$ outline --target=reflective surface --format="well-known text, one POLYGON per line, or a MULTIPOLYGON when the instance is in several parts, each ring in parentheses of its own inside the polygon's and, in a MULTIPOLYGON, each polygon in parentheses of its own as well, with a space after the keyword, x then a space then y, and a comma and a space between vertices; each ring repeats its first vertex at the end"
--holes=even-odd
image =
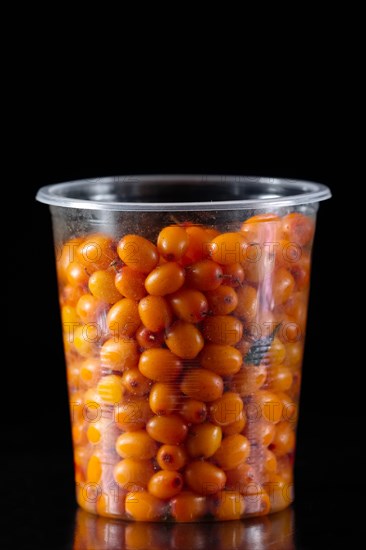
POLYGON ((257 518, 246 521, 239 521, 221 522, 214 525, 209 523, 175 524, 163 525, 156 523, 131 523, 94 516, 82 510, 77 510, 73 546, 73 550, 164 550, 204 550, 209 547, 218 550, 233 550, 244 548, 248 550, 264 550, 269 548, 275 550, 291 550, 295 548, 294 541, 294 512, 291 507, 281 512, 261 518, 257 518))

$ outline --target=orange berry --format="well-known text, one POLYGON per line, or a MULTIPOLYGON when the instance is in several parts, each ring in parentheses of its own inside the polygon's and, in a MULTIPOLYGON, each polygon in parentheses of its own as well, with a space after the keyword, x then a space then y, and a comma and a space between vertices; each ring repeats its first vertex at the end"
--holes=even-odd
POLYGON ((156 348, 160 348, 164 341, 164 332, 155 332, 151 331, 142 324, 137 331, 135 335, 137 341, 140 347, 146 349, 156 348))
POLYGON ((207 416, 207 409, 206 404, 202 401, 191 399, 186 399, 183 403, 179 413, 188 423, 199 424, 205 421, 207 416))
POLYGON ((231 287, 236 288, 241 286, 244 281, 245 276, 243 268, 240 263, 232 263, 234 264, 229 264, 222 267, 223 271, 223 276, 224 284, 231 287))
POLYGON ((189 237, 184 228, 177 226, 168 226, 160 231, 157 241, 157 246, 160 254, 168 261, 178 261, 185 253, 188 247, 189 241, 189 237))
POLYGON ((237 289, 237 297, 238 303, 236 308, 234 311, 235 315, 242 319, 248 323, 254 320, 256 316, 258 307, 257 290, 251 286, 245 285, 242 287, 237 289))
POLYGON ((289 453, 293 452, 295 448, 295 434, 293 430, 293 426, 288 422, 280 422, 276 427, 275 435, 270 448, 274 453, 275 455, 279 457, 289 453))
POLYGON ((148 295, 140 300, 138 307, 140 318, 144 326, 151 332, 158 332, 166 328, 171 324, 173 317, 171 309, 169 304, 165 298, 161 296, 152 296, 148 295))
POLYGON ((202 260, 189 266, 186 270, 186 285, 191 288, 202 291, 214 290, 220 286, 223 280, 223 271, 221 266, 217 263, 207 259, 208 260, 202 260))
POLYGON ((77 303, 76 307, 76 311, 78 315, 84 323, 92 322, 96 321, 99 313, 103 310, 104 306, 103 302, 94 296, 89 294, 85 294, 80 297, 77 303))
POLYGON ((215 495, 212 499, 211 504, 211 511, 216 518, 221 521, 240 519, 244 513, 245 507, 245 503, 244 498, 239 492, 231 491, 221 491, 215 495))
POLYGON ((284 345, 279 338, 275 337, 272 342, 269 348, 263 355, 261 363, 269 367, 273 367, 281 364, 284 362, 286 355, 286 349, 284 345))
POLYGON ((188 247, 184 256, 182 259, 185 265, 196 262, 203 259, 208 257, 209 253, 208 245, 213 237, 210 232, 210 231, 200 226, 196 226, 192 225, 185 228, 185 230, 189 238, 189 242, 188 247))
POLYGON ((101 368, 100 361, 95 358, 88 358, 83 361, 80 367, 80 380, 89 387, 95 385, 98 381, 100 377, 101 373, 101 368))
POLYGON ((156 414, 168 414, 176 411, 177 407, 177 396, 175 388, 171 385, 164 383, 156 382, 152 387, 150 391, 149 398, 149 402, 151 410, 156 414))
POLYGON ((193 324, 182 321, 176 321, 166 332, 165 342, 168 348, 176 355, 184 359, 192 359, 196 357, 203 347, 204 341, 201 333, 193 324))
POLYGON ((138 366, 139 359, 139 353, 137 344, 134 340, 124 339, 119 339, 111 338, 104 343, 100 352, 101 366, 105 369, 110 369, 116 371, 122 372, 127 369, 131 369, 138 366))
POLYGON ((206 369, 191 369, 185 373, 180 387, 182 392, 190 398, 202 401, 213 401, 221 397, 223 390, 223 381, 220 376, 206 369))
POLYGON ((227 315, 216 315, 211 317, 207 317, 203 322, 203 333, 206 339, 215 344, 230 345, 234 345, 241 340, 243 333, 243 325, 237 318, 227 315))
POLYGON ((195 425, 190 430, 186 442, 186 448, 190 456, 194 458, 208 458, 213 455, 214 455, 220 446, 222 438, 222 432, 220 427, 210 423, 211 422, 204 422, 206 423, 195 425))
POLYGON ((283 411, 282 416, 284 420, 293 422, 296 420, 297 416, 297 406, 295 402, 290 396, 285 393, 281 392, 280 391, 277 395, 281 402, 283 407, 283 411))
POLYGON ((289 270, 283 267, 280 267, 275 271, 272 282, 272 294, 274 303, 276 306, 280 305, 284 303, 289 299, 293 292, 295 287, 295 281, 289 270))
POLYGON ((146 429, 150 436, 156 441, 171 445, 177 445, 183 441, 186 438, 188 431, 187 425, 181 417, 177 415, 167 415, 165 416, 155 416, 150 419, 147 424, 146 429))
POLYGON ((271 474, 268 480, 263 485, 264 490, 265 490, 269 497, 271 505, 270 508, 271 512, 276 512, 285 508, 293 501, 293 483, 286 482, 282 477, 276 474, 271 474))
POLYGON ((125 458, 115 465, 113 475, 115 480, 122 489, 129 491, 139 491, 147 488, 148 483, 154 472, 153 466, 150 460, 141 460, 129 458, 125 458))
POLYGON ((230 470, 237 467, 240 463, 245 462, 249 455, 250 451, 250 444, 248 439, 244 436, 240 434, 236 434, 227 436, 223 439, 221 445, 213 457, 213 458, 223 470, 230 470))
POLYGON ((76 350, 81 356, 86 357, 91 356, 96 354, 101 335, 99 328, 95 323, 91 324, 80 326, 75 329, 73 335, 73 343, 76 350))
POLYGON ((70 305, 64 305, 61 309, 61 315, 62 323, 67 326, 63 326, 66 330, 70 325, 71 327, 80 325, 80 321, 76 308, 70 305))
POLYGON ((158 253, 156 247, 151 242, 144 238, 137 235, 125 235, 119 242, 117 246, 117 252, 122 261, 129 267, 134 270, 144 273, 148 273, 154 269, 157 266, 159 259, 158 253))
POLYGON ((226 480, 226 476, 223 470, 212 464, 210 462, 195 460, 188 464, 185 470, 185 481, 189 488, 196 493, 203 495, 208 495, 216 493, 224 488, 226 480))
POLYGON ((292 369, 302 366, 301 365, 303 354, 303 342, 295 342, 293 343, 287 343, 285 347, 286 351, 285 365, 292 369))
POLYGON ((202 496, 189 491, 182 491, 171 500, 171 513, 177 522, 192 522, 197 520, 203 516, 206 512, 206 498, 202 496))
POLYGON ((268 472, 275 473, 277 470, 277 460, 275 454, 270 450, 265 448, 264 453, 264 467, 267 473, 268 472))
POLYGON ((122 399, 124 392, 124 388, 122 384, 121 377, 116 375, 108 375, 103 377, 102 377, 97 386, 97 391, 98 395, 104 403, 108 404, 112 404, 119 403, 122 399))
POLYGON ((255 215, 247 219, 241 226, 241 232, 248 243, 274 243, 277 239, 277 235, 280 225, 280 219, 277 215, 270 213, 261 214, 255 215))
POLYGON ((209 248, 210 257, 216 262, 222 265, 229 265, 235 263, 241 263, 243 260, 246 242, 243 237, 239 232, 235 233, 224 233, 214 238, 208 246, 209 248))
POLYGON ((239 351, 235 348, 228 345, 210 344, 206 344, 201 352, 200 359, 201 366, 214 372, 222 376, 226 376, 234 374, 238 372, 242 364, 242 357, 239 351))
POLYGON ((146 491, 140 492, 138 494, 131 492, 126 495, 125 505, 126 513, 134 519, 134 520, 143 522, 150 521, 157 521, 163 519, 166 513, 165 509, 166 503, 146 491))
POLYGON ((115 261, 117 257, 115 249, 115 245, 112 238, 101 234, 95 234, 87 237, 81 245, 76 249, 76 258, 81 265, 84 266, 89 274, 99 270, 105 270, 115 261))
POLYGON ((91 483, 99 483, 101 477, 102 471, 102 465, 100 460, 98 456, 94 455, 92 455, 89 460, 88 462, 86 476, 88 482, 91 483))
POLYGON ((127 401, 121 403, 115 407, 114 417, 118 427, 122 430, 129 432, 135 431, 144 428, 147 422, 152 416, 153 414, 150 408, 148 400, 143 397, 134 396, 127 401))
POLYGON ((84 290, 83 288, 78 286, 66 285, 62 290, 60 296, 60 301, 61 305, 65 305, 76 306, 77 303, 80 298, 80 297, 84 295, 84 290))
POLYGON ((56 263, 57 273, 60 283, 67 284, 67 277, 66 272, 67 268, 70 263, 75 261, 76 257, 76 251, 83 241, 83 238, 75 238, 67 241, 62 247, 59 255, 57 255, 57 261, 56 263))
POLYGON ((87 272, 85 267, 78 262, 74 261, 69 263, 66 269, 66 276, 67 280, 71 285, 78 286, 78 285, 83 286, 88 283, 89 276, 87 272))
POLYGON ((148 489, 151 494, 158 498, 165 499, 170 498, 178 494, 181 490, 183 486, 183 478, 181 474, 175 471, 163 470, 155 473, 151 478, 148 484, 148 489))
POLYGON ((283 238, 295 243, 301 246, 305 246, 310 244, 313 238, 315 227, 314 221, 311 218, 300 213, 293 212, 283 217, 281 226, 283 238))
POLYGON ((149 391, 151 386, 151 381, 147 378, 140 372, 138 368, 130 368, 124 371, 122 377, 122 382, 127 391, 133 395, 140 396, 146 395, 149 391))
POLYGON ((258 407, 257 414, 258 419, 261 418, 269 422, 277 423, 281 420, 283 412, 283 405, 280 399, 276 394, 269 391, 259 390, 254 395, 255 403, 258 407))
POLYGON ((176 316, 181 320, 192 323, 198 323, 205 317, 208 311, 208 303, 204 294, 197 290, 187 289, 180 289, 169 297, 170 304, 176 316))
POLYGON ((146 350, 141 354, 139 362, 139 369, 143 375, 152 380, 166 382, 174 381, 179 375, 182 369, 182 365, 180 359, 169 350, 163 349, 153 349, 155 348, 146 350))
POLYGON ((210 313, 217 315, 226 315, 232 313, 236 308, 238 304, 238 298, 237 294, 233 288, 222 284, 222 285, 215 290, 206 292, 206 297, 208 302, 209 308, 210 313))
POLYGON ((150 295, 157 296, 162 296, 176 292, 183 284, 185 279, 185 273, 183 268, 178 263, 172 262, 168 262, 157 267, 152 271, 150 272, 145 281, 145 288, 150 295))
POLYGON ((157 449, 157 444, 148 434, 145 430, 136 430, 138 431, 126 432, 120 435, 119 436, 116 441, 116 450, 119 456, 123 458, 131 458, 145 460, 153 458, 155 456, 157 449))
POLYGON ((261 446, 267 447, 271 444, 274 438, 276 428, 274 424, 266 421, 261 420, 261 421, 255 423, 255 434, 261 446))
POLYGON ((115 286, 122 296, 138 301, 143 298, 146 294, 145 283, 145 279, 146 275, 131 268, 127 266, 123 266, 119 272, 115 276, 115 286))
POLYGON ((174 471, 179 470, 184 467, 188 459, 187 454, 184 448, 180 446, 174 445, 167 445, 165 444, 160 447, 156 456, 157 464, 164 470, 170 470, 174 471))
POLYGON ((242 432, 246 424, 246 416, 244 410, 243 411, 237 419, 237 420, 230 424, 222 427, 223 434, 226 436, 227 435, 234 435, 242 432))
POLYGON ((227 477, 226 486, 227 489, 235 491, 238 491, 242 494, 246 494, 248 491, 248 486, 255 485, 256 480, 257 476, 255 469, 250 465, 243 462, 236 467, 225 472, 227 477))
POLYGON ((128 298, 124 298, 117 302, 112 306, 107 315, 107 325, 110 331, 115 335, 126 336, 130 337, 134 335, 141 323, 138 310, 138 304, 133 300, 128 298))
POLYGON ((263 365, 256 366, 252 365, 243 365, 240 371, 234 375, 230 383, 230 388, 241 396, 243 397, 252 393, 256 391, 263 386, 266 380, 267 370, 265 366, 263 365))
POLYGON ((293 376, 289 368, 282 365, 276 365, 268 368, 267 382, 267 386, 269 390, 277 392, 280 391, 287 391, 291 387, 293 380, 293 376))
POLYGON ((221 398, 209 404, 209 412, 211 421, 218 426, 227 426, 239 420, 242 416, 244 407, 242 399, 238 393, 230 392, 225 392, 221 398))

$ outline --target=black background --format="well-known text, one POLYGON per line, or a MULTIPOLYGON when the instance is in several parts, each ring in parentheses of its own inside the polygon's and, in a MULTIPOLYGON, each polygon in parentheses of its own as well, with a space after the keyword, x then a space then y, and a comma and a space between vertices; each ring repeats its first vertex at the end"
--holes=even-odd
POLYGON ((262 175, 316 180, 326 184, 332 189, 333 199, 320 205, 313 261, 312 281, 296 464, 296 527, 294 538, 297 548, 336 547, 350 541, 358 529, 359 498, 363 491, 361 478, 359 401, 357 395, 358 375, 349 359, 349 349, 354 329, 350 317, 350 300, 357 300, 357 283, 353 286, 352 272, 355 260, 342 240, 350 226, 345 194, 351 183, 345 169, 338 136, 331 127, 306 127, 309 136, 303 141, 303 126, 294 131, 296 121, 284 140, 269 131, 257 136, 227 140, 216 137, 214 127, 210 142, 206 141, 199 127, 181 128, 188 136, 178 148, 170 128, 160 130, 161 134, 140 129, 117 142, 110 142, 103 133, 94 134, 92 127, 79 132, 71 125, 56 132, 57 125, 42 127, 43 137, 30 147, 32 136, 28 133, 16 180, 12 179, 9 186, 13 199, 19 200, 21 213, 14 220, 14 227, 7 235, 6 257, 7 277, 4 289, 9 364, 3 366, 8 377, 3 390, 10 401, 2 428, 2 441, 7 463, 3 476, 6 507, 4 548, 72 548, 75 508, 73 492, 72 461, 65 375, 54 263, 50 217, 47 206, 35 202, 34 195, 41 185, 79 178, 123 174, 164 173, 208 173, 262 175), (16 183, 22 179, 22 195, 17 196, 16 183))

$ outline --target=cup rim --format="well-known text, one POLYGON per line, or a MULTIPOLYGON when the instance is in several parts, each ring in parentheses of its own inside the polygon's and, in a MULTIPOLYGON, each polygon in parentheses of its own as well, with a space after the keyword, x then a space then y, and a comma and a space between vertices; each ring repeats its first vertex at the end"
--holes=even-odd
MULTIPOLYGON (((37 201, 53 206, 78 209, 117 211, 187 211, 264 209, 315 203, 331 198, 331 190, 326 186, 319 183, 297 179, 226 175, 126 175, 84 179, 49 185, 40 188, 36 196, 37 201), (157 198, 161 198, 164 190, 155 188, 159 185, 163 187, 178 185, 191 186, 193 201, 195 192, 194 186, 206 186, 210 194, 209 186, 232 185, 232 191, 238 198, 226 200, 212 200, 193 202, 163 202, 147 200, 142 202, 134 200, 114 200, 113 193, 118 187, 122 189, 124 185, 133 188, 143 184, 154 187, 157 198), (240 198, 240 193, 244 194, 246 186, 257 190, 257 194, 250 198, 240 198)), ((222 186, 221 192, 225 190, 222 186)))

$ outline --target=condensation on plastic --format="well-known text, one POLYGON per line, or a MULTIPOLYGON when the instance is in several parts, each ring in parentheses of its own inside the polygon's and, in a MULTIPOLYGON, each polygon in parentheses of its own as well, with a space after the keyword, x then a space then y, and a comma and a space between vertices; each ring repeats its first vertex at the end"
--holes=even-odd
MULTIPOLYGON (((36 198, 51 205, 57 262, 73 435, 77 501, 86 511, 110 517, 140 521, 210 521, 242 518, 275 512, 287 507, 293 501, 293 466, 309 285, 312 244, 318 201, 331 197, 329 190, 322 185, 296 181, 260 178, 206 176, 131 176, 66 183, 42 188, 36 198), (140 403, 149 401, 149 392, 138 399, 128 389, 120 399, 119 406, 140 415, 138 424, 134 416, 122 430, 116 419, 117 405, 104 400, 100 389, 111 374, 119 388, 121 372, 101 366, 95 380, 80 375, 84 362, 90 359, 99 363, 102 345, 113 336, 105 323, 111 304, 104 303, 92 323, 83 322, 77 313, 78 299, 89 294, 88 279, 96 267, 86 265, 83 283, 75 282, 66 275, 66 266, 77 259, 77 246, 88 237, 103 233, 113 240, 111 263, 104 270, 114 274, 124 267, 114 247, 125 235, 139 235, 156 245, 160 230, 176 224, 188 231, 190 226, 202 228, 222 234, 234 233, 242 243, 244 234, 246 254, 254 245, 255 257, 239 256, 245 275, 244 281, 233 287, 239 301, 236 309, 228 314, 225 322, 234 321, 243 332, 232 344, 241 354, 243 362, 238 373, 221 374, 224 396, 228 393, 229 404, 219 403, 219 410, 207 399, 202 398, 208 411, 206 422, 217 425, 228 451, 220 456, 221 445, 213 455, 190 457, 178 476, 183 482, 183 493, 158 498, 149 496, 150 481, 128 474, 123 484, 117 470, 125 459, 116 452, 116 442, 122 433, 135 433, 136 425, 145 430, 146 421, 141 419, 140 403), (220 485, 197 479, 187 472, 193 459, 202 463, 206 469, 213 465, 221 472, 220 485), (230 397, 233 393, 240 396, 245 420, 234 412, 233 422, 226 415, 232 415, 230 397), (190 498, 197 498, 197 509, 190 511, 179 496, 188 492, 190 498), (235 448, 228 444, 234 441, 245 458, 235 464, 235 448), (253 216, 262 216, 255 226, 241 226, 253 216), (97 337, 89 335, 89 325, 95 326, 97 337), (273 220, 261 215, 273 213, 273 220), (249 455, 242 450, 250 447, 249 455)), ((169 414, 182 415, 181 407, 198 383, 191 381, 187 391, 181 384, 183 377, 202 367, 199 355, 190 360, 181 357, 184 372, 171 385, 172 393, 178 393, 177 405, 169 414)), ((215 316, 209 310, 207 317, 194 326, 203 334, 205 346, 216 338, 206 326, 215 316)), ((197 257, 184 257, 178 261, 188 274, 195 263, 208 255, 206 245, 197 257)), ((152 474, 160 470, 155 454, 141 465, 152 474)), ((185 428, 193 438, 198 425, 184 419, 185 428)), ((231 338, 231 326, 219 336, 219 341, 231 338)), ((126 463, 131 470, 139 460, 135 456, 126 463)), ((186 440, 184 436, 178 445, 185 449, 186 440)), ((218 255, 217 262, 227 262, 218 255)), ((150 411, 148 417, 159 418, 150 411)), ((210 361, 203 367, 210 370, 210 361)), ((210 294, 202 290, 207 300, 210 294)), ((134 333, 127 339, 134 341, 134 333)), ((163 488, 155 485, 155 492, 163 488)), ((211 440, 204 445, 213 446, 211 440)))

